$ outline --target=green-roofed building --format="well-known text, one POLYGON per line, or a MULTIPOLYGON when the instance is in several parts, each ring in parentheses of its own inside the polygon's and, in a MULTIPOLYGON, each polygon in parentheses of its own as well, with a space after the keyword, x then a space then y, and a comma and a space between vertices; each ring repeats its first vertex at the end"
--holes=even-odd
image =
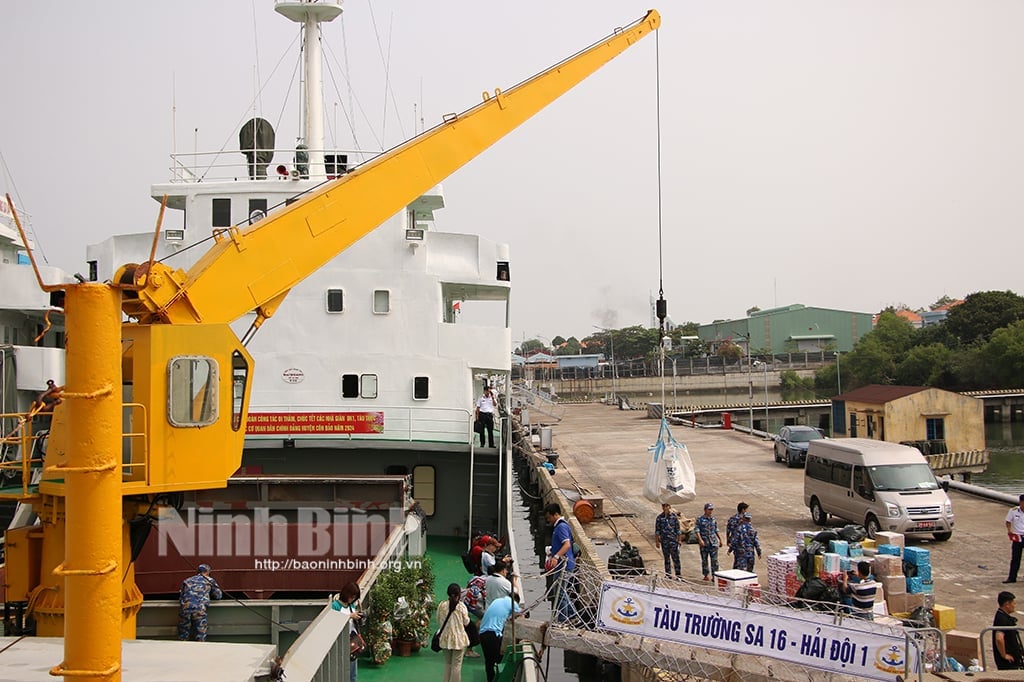
POLYGON ((698 327, 698 336, 703 342, 717 343, 728 340, 745 349, 749 346, 753 352, 780 353, 829 350, 849 352, 862 337, 872 330, 872 314, 804 306, 800 303, 754 312, 749 317, 736 320, 715 321, 698 327))

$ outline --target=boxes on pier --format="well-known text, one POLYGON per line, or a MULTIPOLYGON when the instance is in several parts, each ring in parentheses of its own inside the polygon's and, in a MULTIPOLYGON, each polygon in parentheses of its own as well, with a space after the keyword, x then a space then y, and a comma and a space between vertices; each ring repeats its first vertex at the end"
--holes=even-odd
MULTIPOLYGON (((956 626, 955 608, 937 604, 932 608, 932 612, 935 619, 936 625, 942 631, 953 630, 956 626)), ((947 636, 947 650, 949 645, 947 636)))
POLYGON ((876 533, 875 539, 879 545, 885 544, 894 545, 902 549, 905 547, 904 535, 901 533, 880 531, 876 533))

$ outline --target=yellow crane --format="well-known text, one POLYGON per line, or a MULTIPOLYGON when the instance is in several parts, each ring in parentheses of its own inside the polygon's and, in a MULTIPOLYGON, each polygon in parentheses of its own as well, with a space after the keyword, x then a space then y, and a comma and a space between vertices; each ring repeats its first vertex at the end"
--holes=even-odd
POLYGON ((64 662, 52 669, 52 675, 97 680, 121 680, 121 639, 135 637, 135 618, 143 597, 134 584, 127 522, 171 492, 224 487, 240 465, 254 362, 228 324, 254 310, 256 327, 272 316, 295 285, 623 51, 660 26, 660 15, 652 9, 641 19, 507 91, 485 92, 481 103, 427 131, 253 225, 216 230, 214 246, 187 272, 153 262, 123 266, 111 283, 39 284, 44 290, 64 293, 66 322, 66 382, 54 411, 45 469, 37 490, 28 486, 30 459, 23 456, 23 489, 17 498, 34 504, 42 524, 7 532, 7 599, 28 601, 40 635, 64 636, 64 662))

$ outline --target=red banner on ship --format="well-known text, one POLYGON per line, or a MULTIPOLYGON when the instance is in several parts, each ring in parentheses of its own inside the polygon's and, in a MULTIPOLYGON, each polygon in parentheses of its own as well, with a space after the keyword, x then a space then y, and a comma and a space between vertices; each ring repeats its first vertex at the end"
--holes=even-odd
POLYGON ((384 412, 296 412, 294 413, 249 413, 245 432, 250 435, 300 435, 361 434, 384 433, 384 412))

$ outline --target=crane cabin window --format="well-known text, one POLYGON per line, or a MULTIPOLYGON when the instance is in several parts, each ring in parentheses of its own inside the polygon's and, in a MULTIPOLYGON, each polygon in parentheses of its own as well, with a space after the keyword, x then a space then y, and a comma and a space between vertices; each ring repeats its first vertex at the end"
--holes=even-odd
POLYGON ((201 356, 178 356, 171 359, 168 365, 168 420, 173 426, 188 427, 203 426, 213 424, 218 419, 218 367, 215 359, 201 356))
POLYGON ((343 290, 339 288, 340 289, 327 289, 326 294, 326 309, 328 313, 341 313, 344 309, 344 301, 343 290))
POLYGON ((232 353, 232 429, 238 431, 242 425, 242 416, 245 410, 244 399, 249 376, 249 364, 244 356, 237 350, 232 353))
POLYGON ((375 290, 373 293, 373 314, 386 314, 390 312, 390 290, 375 290))

